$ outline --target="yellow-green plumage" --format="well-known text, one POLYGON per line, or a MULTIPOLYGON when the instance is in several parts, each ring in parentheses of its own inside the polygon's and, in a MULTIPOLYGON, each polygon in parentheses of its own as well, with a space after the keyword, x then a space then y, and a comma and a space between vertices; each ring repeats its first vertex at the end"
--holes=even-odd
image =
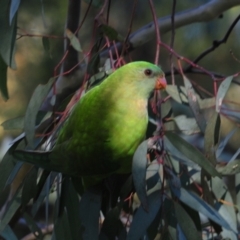
MULTIPOLYGON (((163 87, 165 84, 162 70, 156 65, 146 62, 134 62, 126 65, 117 70, 99 85, 91 90, 77 103, 72 112, 60 131, 55 145, 52 151, 48 156, 48 165, 42 163, 42 167, 55 169, 69 175, 86 177, 87 182, 91 179, 90 183, 85 183, 87 185, 92 184, 96 184, 102 179, 114 173, 130 173, 133 155, 137 147, 145 137, 148 119, 147 107, 147 100, 151 91, 155 88, 157 80, 162 79, 163 87), (150 70, 151 74, 147 75, 146 70, 150 70)), ((47 163, 43 157, 36 164, 41 166, 41 161, 47 163)), ((17 157, 22 160, 23 153, 19 153, 17 157)))

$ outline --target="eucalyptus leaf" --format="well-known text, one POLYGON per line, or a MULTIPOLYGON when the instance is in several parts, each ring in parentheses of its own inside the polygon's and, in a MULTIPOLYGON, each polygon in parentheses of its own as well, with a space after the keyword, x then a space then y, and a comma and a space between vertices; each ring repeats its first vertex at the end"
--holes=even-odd
POLYGON ((70 225, 69 225, 67 213, 66 209, 64 209, 63 213, 58 217, 56 223, 54 225, 54 236, 56 240, 72 240, 71 235, 70 225))
POLYGON ((147 144, 148 140, 145 140, 140 144, 135 152, 133 157, 132 168, 132 173, 134 185, 138 196, 140 200, 143 207, 147 210, 148 208, 147 198, 146 187, 146 179, 147 159, 147 152, 148 146, 147 144))
POLYGON ((167 85, 166 88, 166 92, 177 102, 182 104, 183 103, 188 103, 187 93, 186 92, 186 88, 182 86, 179 87, 175 85, 167 85))
POLYGON ((175 212, 178 223, 182 230, 187 240, 191 240, 193 239, 198 240, 202 240, 201 234, 202 233, 197 230, 195 225, 192 219, 185 210, 179 203, 175 202, 174 203, 175 212))
POLYGON ((216 144, 215 142, 216 134, 218 139, 220 128, 220 124, 217 124, 219 119, 219 114, 218 114, 214 111, 213 115, 211 117, 207 123, 207 125, 204 136, 204 149, 206 156, 206 157, 214 166, 216 163, 215 148, 214 148, 216 144))
POLYGON ((105 35, 111 40, 122 41, 124 41, 124 38, 113 28, 108 25, 102 24, 100 27, 101 30, 104 34, 105 35))
POLYGON ((220 85, 217 93, 216 100, 216 112, 218 112, 219 114, 223 101, 223 100, 230 86, 233 79, 233 76, 230 76, 226 78, 220 85))
POLYGON ((24 117, 16 117, 18 118, 9 119, 3 122, 1 125, 4 129, 5 130, 22 130, 24 127, 24 117))
POLYGON ((101 187, 97 186, 95 187, 89 188, 89 189, 85 191, 81 198, 80 205, 80 218, 83 229, 84 227, 83 234, 83 239, 85 240, 89 240, 98 239, 99 227, 99 220, 101 205, 102 196, 101 187))
POLYGON ((213 208, 208 204, 201 198, 194 193, 191 192, 186 190, 183 188, 180 189, 180 193, 177 197, 184 203, 190 207, 201 213, 216 223, 225 228, 228 230, 235 232, 236 231, 234 227, 233 229, 232 227, 225 218, 220 215, 218 211, 213 208))
POLYGON ((12 68, 12 69, 16 69, 16 65, 14 59, 14 55, 16 36, 17 28, 16 23, 17 25, 17 14, 14 14, 13 18, 11 20, 11 24, 9 24, 9 15, 10 17, 9 10, 9 1, 4 0, 6 1, 1 1, 0 16, 0 21, 1 25, 0 32, 0 37, 1 41, 0 48, 0 56, 1 60, 0 61, 4 61, 6 65, 12 68))
POLYGON ((25 116, 24 127, 24 131, 26 135, 26 138, 28 143, 28 147, 30 148, 34 148, 34 140, 35 130, 36 118, 40 107, 42 103, 50 89, 52 85, 55 80, 56 79, 52 78, 48 81, 48 83, 44 85, 39 85, 35 90, 32 96, 28 105, 27 110, 25 116))
POLYGON ((165 135, 168 139, 173 145, 175 147, 183 154, 192 161, 196 163, 203 168, 212 176, 217 176, 221 177, 221 176, 214 167, 205 157, 201 152, 176 134, 172 132, 165 132, 165 135))
POLYGON ((204 133, 206 128, 206 121, 204 117, 203 113, 200 108, 197 95, 194 90, 191 83, 185 75, 183 75, 183 78, 187 94, 188 98, 188 101, 191 109, 195 117, 197 123, 201 131, 204 133))
POLYGON ((21 1, 19 0, 11 0, 10 10, 9 17, 9 22, 11 26, 12 22, 12 21, 14 17, 17 12, 21 1))
POLYGON ((4 239, 18 240, 17 236, 15 235, 12 229, 9 225, 6 225, 6 227, 4 229, 0 234, 4 239))
POLYGON ((8 100, 9 96, 7 86, 7 65, 4 61, 0 55, 0 90, 1 94, 4 99, 4 100, 8 100))
POLYGON ((70 32, 72 31, 68 29, 66 29, 66 35, 70 41, 71 44, 74 49, 79 52, 82 52, 82 50, 79 40, 74 33, 70 32))
POLYGON ((200 130, 195 119, 193 118, 188 118, 184 115, 181 115, 174 117, 174 120, 178 127, 181 132, 187 135, 195 134, 196 133, 200 132, 200 130))
POLYGON ((154 192, 147 197, 148 205, 148 211, 145 210, 142 205, 140 206, 133 217, 133 220, 131 224, 130 229, 127 236, 127 240, 138 240, 143 237, 144 234, 146 233, 147 229, 155 218, 160 208, 163 198, 162 194, 160 190, 154 192))
POLYGON ((2 232, 6 226, 7 226, 14 215, 20 206, 21 204, 22 188, 21 185, 12 197, 11 201, 9 202, 7 206, 4 214, 0 222, 0 232, 2 232))
POLYGON ((226 146, 233 135, 235 134, 238 129, 237 127, 235 128, 230 132, 228 133, 226 137, 223 138, 220 142, 216 151, 216 158, 219 158, 223 151, 226 146))

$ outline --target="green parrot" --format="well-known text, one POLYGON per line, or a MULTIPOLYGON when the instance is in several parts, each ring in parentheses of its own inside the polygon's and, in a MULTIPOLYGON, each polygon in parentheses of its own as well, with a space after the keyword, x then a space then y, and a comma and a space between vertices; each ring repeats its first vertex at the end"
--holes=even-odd
POLYGON ((131 172, 132 158, 135 151, 140 143, 144 140, 148 122, 147 102, 150 94, 154 89, 163 89, 167 86, 164 74, 160 67, 148 62, 140 61, 136 61, 122 66, 109 76, 99 85, 93 88, 88 92, 77 102, 68 118, 63 125, 60 130, 55 144, 51 151, 36 151, 16 150, 12 153, 16 159, 34 164, 35 165, 53 171, 57 171, 75 177, 81 177, 85 188, 99 183, 105 178, 113 174, 125 174, 131 172))

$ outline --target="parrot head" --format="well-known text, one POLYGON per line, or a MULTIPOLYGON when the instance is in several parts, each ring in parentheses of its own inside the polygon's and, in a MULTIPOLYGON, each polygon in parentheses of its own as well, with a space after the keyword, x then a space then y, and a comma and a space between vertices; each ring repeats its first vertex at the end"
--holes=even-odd
POLYGON ((136 93, 137 91, 139 95, 140 96, 144 98, 148 98, 150 93, 155 89, 158 90, 165 89, 167 84, 164 73, 160 67, 154 64, 148 62, 140 61, 136 61, 127 64, 122 67, 116 71, 117 74, 117 72, 124 76, 121 80, 125 81, 126 86, 130 89, 134 89, 132 92, 136 93))

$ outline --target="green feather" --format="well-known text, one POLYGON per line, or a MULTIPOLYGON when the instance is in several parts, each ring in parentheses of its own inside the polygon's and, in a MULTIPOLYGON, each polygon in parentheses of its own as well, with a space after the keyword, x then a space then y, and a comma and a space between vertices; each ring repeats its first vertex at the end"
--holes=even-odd
POLYGON ((16 151, 14 155, 20 160, 30 162, 39 166, 61 172, 73 176, 82 177, 86 188, 90 185, 98 184, 100 181, 113 173, 131 173, 132 157, 139 144, 144 140, 148 121, 147 102, 149 96, 155 86, 157 79, 163 75, 162 69, 153 64, 146 62, 132 62, 118 69, 106 79, 102 83, 85 94, 75 106, 59 133, 56 143, 52 151, 38 158, 29 157, 32 152, 27 157, 27 150, 24 157, 23 151, 16 151), (151 70, 151 75, 146 74, 146 70, 151 70), (47 162, 50 164, 46 167, 47 162))

